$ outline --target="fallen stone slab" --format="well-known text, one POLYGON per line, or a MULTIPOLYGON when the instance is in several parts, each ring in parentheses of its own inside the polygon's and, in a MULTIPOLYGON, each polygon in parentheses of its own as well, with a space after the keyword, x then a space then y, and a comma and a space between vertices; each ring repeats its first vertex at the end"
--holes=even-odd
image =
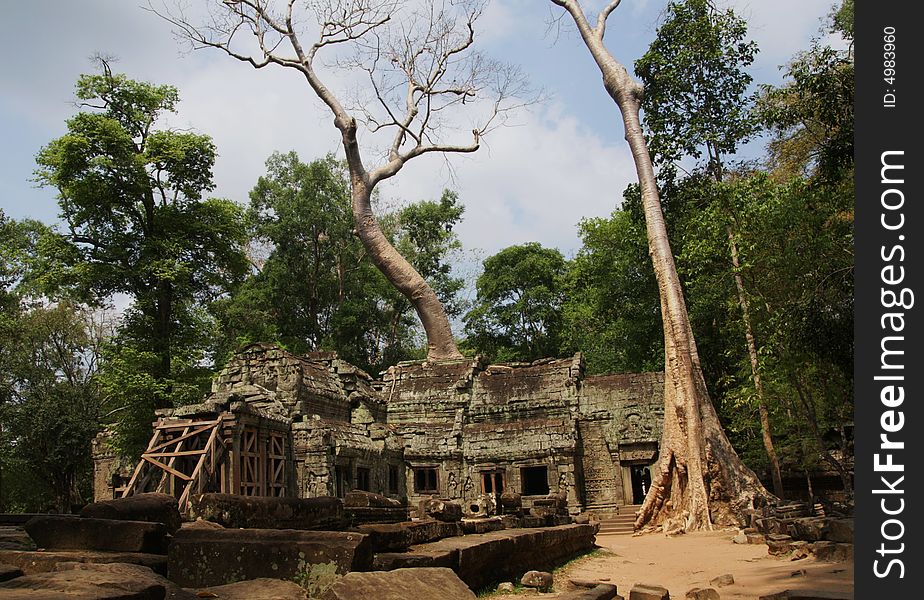
POLYGON ((522 498, 520 494, 512 492, 504 492, 499 496, 498 509, 504 514, 510 514, 518 516, 522 515, 523 510, 522 503, 522 498))
POLYGON ((689 600, 720 600, 720 596, 717 590, 711 588, 693 588, 687 591, 684 597, 689 600))
POLYGON ((16 526, 0 526, 0 549, 11 550, 35 550, 35 544, 22 527, 16 526))
POLYGON ((343 500, 344 507, 361 507, 388 508, 403 507, 402 503, 398 500, 370 492, 358 490, 354 490, 347 493, 343 500))
POLYGON ((446 500, 434 499, 424 499, 419 502, 418 513, 421 517, 427 516, 442 521, 461 521, 463 514, 462 508, 460 504, 446 500))
POLYGON ((558 600, 623 600, 617 593, 617 586, 610 584, 600 583, 591 588, 568 592, 558 595, 558 600))
POLYGON ((334 530, 343 529, 347 524, 342 501, 338 498, 328 497, 306 498, 243 496, 235 494, 210 494, 193 495, 190 500, 189 516, 193 519, 200 519, 216 523, 228 528, 317 530, 334 530))
POLYGON ((827 530, 827 520, 823 518, 813 517, 793 519, 788 526, 788 533, 794 540, 817 541, 824 539, 825 534, 827 530))
POLYGON ((786 554, 790 552, 793 540, 791 536, 782 534, 771 534, 767 536, 766 543, 768 547, 768 553, 777 556, 786 554))
POLYGON ((216 530, 184 528, 177 532, 170 546, 168 558, 168 578, 181 586, 194 588, 220 585, 264 577, 293 580, 304 577, 314 565, 330 565, 339 573, 370 570, 373 556, 370 543, 366 535, 354 532, 314 531, 266 529, 232 529, 216 530))
POLYGON ((217 586, 202 588, 195 590, 187 590, 201 598, 212 598, 222 600, 307 600, 309 596, 305 589, 293 582, 267 578, 261 578, 217 586))
POLYGON ((573 524, 556 527, 528 529, 511 529, 442 539, 431 543, 412 546, 404 553, 383 553, 375 556, 374 566, 377 570, 416 566, 450 566, 471 589, 481 589, 502 581, 516 580, 528 570, 550 570, 572 558, 594 548, 595 526, 573 524))
POLYGON ((3 563, 0 563, 0 582, 7 581, 24 575, 24 572, 20 568, 16 566, 3 563))
POLYGON ((351 572, 336 582, 321 596, 322 600, 355 600, 363 598, 374 598, 378 600, 420 600, 429 599, 450 600, 473 600, 477 597, 459 578, 450 568, 410 568, 384 572, 351 572))
POLYGON ((167 593, 170 583, 149 569, 137 565, 125 564, 92 565, 80 564, 76 566, 72 564, 55 571, 23 576, 0 584, 0 597, 7 600, 162 600, 167 597, 167 593))
POLYGON ((733 575, 729 574, 724 574, 713 578, 710 582, 710 586, 717 587, 724 587, 729 586, 734 584, 735 582, 733 575))
POLYGON ((829 541, 841 543, 847 543, 852 544, 854 541, 854 519, 831 519, 828 523, 827 531, 824 539, 829 541))
POLYGON ((629 597, 629 600, 670 600, 669 592, 665 587, 648 584, 637 584, 632 587, 629 597))
POLYGON ((854 558, 854 545, 851 543, 838 543, 827 541, 815 542, 809 545, 810 552, 814 555, 817 560, 829 562, 851 562, 854 558))
POLYGON ((462 519, 461 524, 463 533, 467 535, 474 534, 478 534, 505 529, 505 525, 502 519, 498 517, 487 517, 489 518, 462 519))
POLYGON ((32 518, 38 516, 44 516, 48 513, 0 513, 0 526, 8 526, 21 527, 32 518))
POLYGON ((760 596, 758 600, 853 600, 855 596, 851 592, 839 592, 815 590, 786 590, 784 591, 775 593, 768 595, 760 596))
POLYGON ((376 507, 344 507, 344 518, 347 524, 356 525, 371 523, 396 523, 408 521, 410 517, 410 511, 408 507, 402 506, 388 508, 376 507))
POLYGON ((159 554, 166 554, 167 540, 167 530, 164 524, 151 522, 57 516, 37 516, 25 524, 25 529, 38 548, 57 550, 92 550, 116 552, 135 552, 159 554))
POLYGON ((167 557, 163 555, 142 553, 109 552, 78 550, 40 551, 26 551, 0 550, 0 563, 5 563, 21 569, 26 575, 53 571, 59 563, 78 562, 92 564, 105 564, 114 563, 133 564, 147 567, 164 576, 167 572, 167 557))
POLYGON ((378 553, 373 557, 372 571, 387 571, 404 568, 443 567, 453 569, 458 569, 458 550, 454 548, 447 549, 423 550, 416 550, 412 552, 396 553, 378 553))
POLYGON ((84 507, 79 514, 82 518, 156 522, 164 524, 170 534, 180 528, 182 521, 178 508, 178 500, 172 496, 160 493, 143 493, 123 498, 95 502, 84 507))
POLYGON ((356 530, 368 536, 374 552, 394 552, 406 550, 409 546, 431 542, 448 537, 457 536, 463 533, 459 523, 450 523, 430 519, 421 521, 408 521, 399 523, 381 524, 366 524, 357 526, 356 530))

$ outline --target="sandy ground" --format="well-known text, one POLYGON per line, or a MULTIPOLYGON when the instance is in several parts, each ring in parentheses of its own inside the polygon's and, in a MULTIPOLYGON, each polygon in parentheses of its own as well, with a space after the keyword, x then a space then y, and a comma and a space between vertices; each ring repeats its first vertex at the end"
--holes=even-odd
MULTIPOLYGON (((567 583, 569 578, 591 579, 616 584, 620 595, 628 598, 632 586, 638 582, 666 586, 673 599, 683 599, 687 591, 695 587, 708 587, 711 579, 724 574, 731 574, 735 581, 733 585, 717 588, 722 600, 756 600, 759 596, 788 589, 804 589, 853 592, 854 563, 828 563, 809 558, 798 560, 769 556, 766 545, 739 545, 731 541, 737 530, 693 533, 670 538, 658 533, 636 536, 597 535, 597 544, 603 551, 577 560, 555 573, 556 591, 575 589, 567 583)), ((507 595, 491 594, 491 600, 523 600, 525 593, 507 595)), ((544 600, 553 600, 558 594, 539 594, 529 589, 528 594, 544 600)))

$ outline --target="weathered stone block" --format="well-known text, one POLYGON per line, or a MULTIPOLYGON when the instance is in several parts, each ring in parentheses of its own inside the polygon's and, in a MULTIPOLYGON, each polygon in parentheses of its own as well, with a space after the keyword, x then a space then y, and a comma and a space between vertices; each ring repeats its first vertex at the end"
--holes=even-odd
POLYGON ((158 493, 144 493, 123 498, 101 501, 87 505, 80 511, 80 516, 86 518, 156 522, 164 524, 171 534, 179 529, 182 521, 178 508, 178 500, 170 495, 158 493))
POLYGON ((112 563, 135 564, 150 568, 155 572, 165 576, 167 569, 167 557, 163 555, 131 552, 106 552, 83 550, 40 551, 28 551, 0 550, 0 563, 5 563, 19 568, 27 575, 53 571, 59 563, 78 562, 92 564, 108 564, 112 563))
POLYGON ((824 539, 835 542, 852 544, 854 540, 854 519, 831 519, 828 523, 827 531, 824 539))
POLYGON ((20 568, 16 566, 3 563, 0 563, 0 582, 7 581, 24 575, 24 572, 20 568))
POLYGON ((446 500, 434 499, 425 499, 420 501, 418 510, 418 514, 422 517, 427 516, 442 521, 461 521, 463 512, 460 504, 446 500))
POLYGON ((793 520, 789 523, 788 530, 790 536, 795 540, 816 541, 824 539, 826 528, 826 523, 824 519, 818 518, 799 518, 793 520))
POLYGON ((793 541, 790 535, 776 534, 769 534, 766 541, 768 548, 768 553, 772 555, 782 555, 788 553, 790 550, 790 545, 793 541))
POLYGON ((818 560, 830 562, 849 562, 853 560, 854 554, 854 544, 838 543, 827 541, 821 541, 811 544, 810 550, 818 560))
POLYGON ((520 494, 512 492, 504 492, 499 498, 499 510, 504 514, 522 515, 522 498, 520 494))
POLYGON ((589 525, 568 525, 559 527, 505 530, 445 539, 429 544, 411 547, 408 555, 424 552, 445 552, 454 549, 457 553, 457 561, 453 568, 471 589, 480 589, 497 582, 518 577, 527 570, 536 569, 549 570, 571 558, 594 547, 594 527, 589 525))
POLYGON ((668 590, 665 588, 660 586, 647 584, 635 584, 630 592, 629 600, 670 600, 670 596, 668 590))
POLYGON ((378 600, 438 599, 443 600, 473 600, 477 597, 459 578, 450 568, 410 568, 384 572, 361 573, 357 572, 350 573, 332 585, 322 597, 323 600, 356 600, 362 598, 374 598, 378 600))
POLYGON ((96 550, 118 552, 136 552, 162 554, 166 552, 167 540, 167 529, 162 523, 56 516, 35 516, 24 527, 39 548, 58 550, 96 550))
POLYGON ((463 519, 461 522, 462 531, 467 535, 474 534, 478 534, 505 529, 505 524, 499 517, 491 517, 480 519, 463 519))
POLYGON ((293 579, 304 574, 311 565, 333 563, 339 573, 370 569, 372 562, 371 546, 366 535, 352 532, 252 529, 200 530, 180 529, 171 543, 168 558, 168 577, 184 587, 212 586, 265 577, 281 579, 293 579))
POLYGON ((113 564, 101 565, 71 564, 59 570, 20 577, 0 584, 0 596, 7 600, 164 600, 170 583, 147 568, 129 564, 113 564))
POLYGON ((359 507, 390 508, 401 507, 402 505, 400 501, 381 495, 369 492, 358 490, 354 490, 347 493, 343 500, 344 507, 359 507))
POLYGON ((717 590, 713 588, 692 588, 685 593, 685 598, 689 600, 720 600, 720 596, 717 590))
POLYGON ((729 574, 724 574, 714 578, 710 581, 710 585, 714 587, 724 587, 729 586, 734 584, 735 582, 733 575, 729 574))
POLYGON ((342 501, 338 498, 329 497, 307 498, 286 498, 247 496, 232 494, 203 494, 191 496, 189 513, 191 518, 214 522, 229 528, 320 530, 333 530, 342 529, 346 524, 342 501))
POLYGON ((362 524, 377 523, 399 523, 409 520, 409 509, 405 506, 398 506, 389 508, 377 507, 344 507, 344 514, 345 520, 354 526, 362 524))
POLYGON ((267 578, 261 578, 217 586, 202 588, 197 590, 196 596, 202 598, 214 598, 222 600, 308 600, 309 596, 304 588, 293 582, 267 578))
POLYGON ((610 584, 600 583, 591 588, 571 592, 567 592, 558 596, 559 600, 623 600, 617 593, 617 586, 610 584))
POLYGON ((457 535, 461 535, 462 531, 458 523, 450 523, 433 520, 425 520, 390 524, 369 524, 359 525, 356 529, 361 533, 368 535, 374 552, 397 552, 405 550, 412 545, 422 544, 457 535))
POLYGON ((0 527, 0 549, 9 550, 35 550, 35 545, 33 541, 21 527, 0 527))
POLYGON ((373 571, 387 571, 404 568, 446 567, 454 570, 458 568, 458 548, 445 548, 444 549, 424 550, 416 549, 412 552, 396 553, 379 553, 375 554, 372 567, 373 571))

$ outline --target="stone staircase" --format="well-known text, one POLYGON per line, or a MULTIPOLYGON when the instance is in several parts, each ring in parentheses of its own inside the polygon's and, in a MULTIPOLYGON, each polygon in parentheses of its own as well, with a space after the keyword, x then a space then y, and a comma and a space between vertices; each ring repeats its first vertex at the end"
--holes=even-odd
POLYGON ((625 505, 617 507, 617 511, 606 514, 600 514, 601 520, 598 536, 605 535, 631 535, 634 531, 635 512, 641 507, 636 505, 625 505))

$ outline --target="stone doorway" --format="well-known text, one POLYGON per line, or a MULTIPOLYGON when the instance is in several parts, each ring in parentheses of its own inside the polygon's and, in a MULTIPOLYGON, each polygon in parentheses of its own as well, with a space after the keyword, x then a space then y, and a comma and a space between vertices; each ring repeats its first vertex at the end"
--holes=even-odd
POLYGON ((633 504, 638 505, 642 503, 651 485, 651 474, 649 465, 631 465, 630 469, 631 477, 633 504))

